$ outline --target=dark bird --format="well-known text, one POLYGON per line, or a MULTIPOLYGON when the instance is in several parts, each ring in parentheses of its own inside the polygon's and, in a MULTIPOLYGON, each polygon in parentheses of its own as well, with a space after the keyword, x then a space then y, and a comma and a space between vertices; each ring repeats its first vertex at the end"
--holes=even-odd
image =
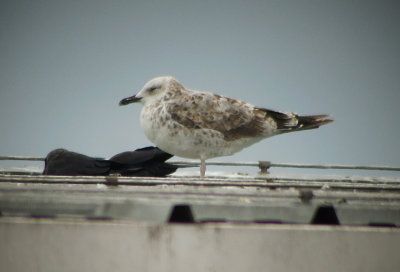
POLYGON ((164 162, 174 156, 165 152, 156 147, 146 147, 133 151, 129 151, 120 153, 110 158, 109 160, 111 163, 111 173, 118 173, 124 176, 144 176, 163 177, 176 171, 178 167, 183 167, 180 166, 164 162))
POLYGON ((169 174, 174 173, 179 166, 164 162, 173 156, 163 151, 156 147, 146 147, 133 151, 129 151, 120 153, 107 160, 105 159, 91 157, 78 153, 69 151, 65 149, 55 149, 48 154, 45 160, 45 167, 42 175, 85 175, 100 176, 114 174, 119 174, 123 176, 143 176, 164 177, 169 174))

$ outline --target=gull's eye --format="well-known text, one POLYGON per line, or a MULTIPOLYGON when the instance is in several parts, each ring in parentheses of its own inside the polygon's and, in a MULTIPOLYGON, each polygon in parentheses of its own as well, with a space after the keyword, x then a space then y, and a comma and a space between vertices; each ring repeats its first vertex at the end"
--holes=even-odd
POLYGON ((151 93, 160 88, 160 86, 153 86, 154 87, 150 87, 148 90, 149 93, 151 93))
POLYGON ((152 87, 147 91, 152 92, 157 89, 156 87, 152 87))

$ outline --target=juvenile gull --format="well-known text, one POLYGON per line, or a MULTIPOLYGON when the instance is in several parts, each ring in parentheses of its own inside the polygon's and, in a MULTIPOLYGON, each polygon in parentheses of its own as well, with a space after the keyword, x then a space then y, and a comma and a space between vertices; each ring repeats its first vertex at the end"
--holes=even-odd
POLYGON ((118 105, 125 105, 136 102, 141 102, 143 106, 140 116, 141 127, 148 138, 161 149, 167 152, 181 157, 201 160, 200 177, 204 178, 206 169, 205 159, 231 155, 265 138, 284 133, 317 128, 322 125, 332 122, 334 120, 324 119, 330 115, 322 115, 300 116, 295 113, 280 112, 254 106, 248 103, 213 93, 196 91, 187 89, 173 77, 164 76, 155 78, 146 83, 141 91, 135 95, 121 100, 118 105))

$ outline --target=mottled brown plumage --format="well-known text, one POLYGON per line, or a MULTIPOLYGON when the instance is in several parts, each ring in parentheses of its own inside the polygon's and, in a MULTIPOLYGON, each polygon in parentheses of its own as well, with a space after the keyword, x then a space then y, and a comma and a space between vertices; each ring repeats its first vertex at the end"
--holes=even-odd
POLYGON ((187 89, 175 79, 171 77, 160 77, 149 81, 137 95, 122 100, 119 105, 125 105, 132 102, 141 102, 144 106, 141 113, 141 125, 147 137, 163 150, 175 155, 188 158, 200 158, 202 162, 201 176, 204 176, 205 168, 205 159, 221 156, 231 155, 265 138, 283 133, 316 128, 333 121, 325 118, 329 115, 300 116, 294 113, 280 112, 254 106, 246 102, 207 92, 201 92, 187 89))

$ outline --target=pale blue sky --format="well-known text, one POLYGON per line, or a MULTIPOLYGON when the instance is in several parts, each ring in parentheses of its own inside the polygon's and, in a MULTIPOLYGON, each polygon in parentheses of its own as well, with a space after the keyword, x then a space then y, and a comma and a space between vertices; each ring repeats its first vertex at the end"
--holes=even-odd
POLYGON ((141 130, 139 122, 140 105, 117 107, 120 99, 138 92, 149 79, 162 75, 174 75, 188 88, 211 91, 247 101, 261 107, 307 114, 331 113, 336 122, 315 130, 283 135, 265 140, 233 156, 217 159, 228 161, 246 161, 269 160, 276 162, 363 164, 400 165, 399 125, 400 77, 400 1, 174 1, 8 1, 0 0, 0 155, 21 155, 44 156, 53 149, 61 147, 93 156, 111 156, 119 152, 151 145, 141 130))

